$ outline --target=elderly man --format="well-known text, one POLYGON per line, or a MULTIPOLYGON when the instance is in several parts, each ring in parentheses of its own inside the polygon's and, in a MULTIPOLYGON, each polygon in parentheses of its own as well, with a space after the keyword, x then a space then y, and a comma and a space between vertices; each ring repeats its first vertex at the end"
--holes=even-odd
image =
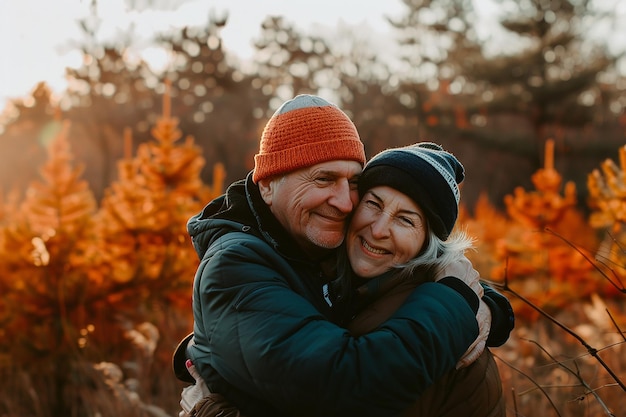
MULTIPOLYGON (((220 393, 246 416, 315 415, 357 415, 366 416, 395 415, 408 406, 437 379, 450 371, 479 335, 476 317, 479 301, 475 293, 459 279, 420 285, 396 313, 375 331, 357 338, 337 324, 346 319, 342 300, 334 292, 335 251, 343 242, 347 219, 358 201, 356 181, 365 161, 363 146, 354 124, 339 108, 316 96, 301 95, 283 104, 268 122, 262 135, 259 152, 255 157, 255 169, 243 180, 232 184, 223 196, 209 203, 202 212, 189 220, 188 229, 201 260, 195 279, 193 293, 194 333, 192 338, 183 342, 174 359, 174 367, 179 378, 191 381, 182 363, 189 357, 211 391, 220 393)), ((510 317, 494 314, 499 332, 508 337, 510 317)))

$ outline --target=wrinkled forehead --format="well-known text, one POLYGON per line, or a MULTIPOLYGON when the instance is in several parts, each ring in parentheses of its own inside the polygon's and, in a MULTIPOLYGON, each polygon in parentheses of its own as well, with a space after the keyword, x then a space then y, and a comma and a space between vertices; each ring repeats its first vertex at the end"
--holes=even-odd
POLYGON ((390 186, 382 185, 378 185, 369 189, 365 192, 364 197, 371 198, 381 203, 384 208, 390 207, 397 211, 405 212, 409 213, 410 212, 423 216, 423 210, 420 204, 411 197, 399 190, 390 186))
POLYGON ((357 177, 362 171, 362 167, 359 162, 350 160, 335 160, 331 161, 328 161, 309 166, 293 172, 293 173, 326 174, 339 178, 344 177, 350 179, 357 177))

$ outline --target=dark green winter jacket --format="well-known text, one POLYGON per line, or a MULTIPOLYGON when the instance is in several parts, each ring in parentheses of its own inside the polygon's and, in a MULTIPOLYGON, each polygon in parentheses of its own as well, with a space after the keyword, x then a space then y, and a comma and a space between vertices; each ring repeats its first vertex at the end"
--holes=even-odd
POLYGON ((193 293, 194 339, 186 351, 213 392, 221 393, 248 417, 289 415, 334 416, 394 416, 408 406, 438 378, 451 370, 478 334, 475 312, 458 292, 440 283, 426 283, 417 287, 391 318, 376 330, 360 337, 352 337, 347 330, 333 323, 341 313, 341 300, 334 300, 321 267, 322 260, 310 261, 274 218, 248 175, 248 179, 232 184, 224 196, 213 201, 188 223, 188 230, 201 260, 195 280, 193 293))

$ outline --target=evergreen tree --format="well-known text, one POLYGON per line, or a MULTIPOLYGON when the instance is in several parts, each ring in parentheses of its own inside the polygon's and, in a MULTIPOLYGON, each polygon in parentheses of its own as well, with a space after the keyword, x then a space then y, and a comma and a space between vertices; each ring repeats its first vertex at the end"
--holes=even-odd
POLYGON ((0 187, 6 190, 24 190, 32 180, 38 178, 38 168, 46 159, 46 146, 55 136, 59 132, 61 125, 57 117, 57 107, 53 104, 51 89, 44 83, 38 83, 30 95, 24 98, 14 100, 9 106, 14 109, 15 117, 6 125, 0 141, 0 156, 2 160, 0 167, 0 187))
MULTIPOLYGON (((221 192, 221 183, 214 189, 208 188, 201 180, 200 173, 205 163, 200 150, 189 136, 183 143, 177 143, 183 135, 178 128, 178 120, 171 116, 169 91, 164 96, 164 111, 152 133, 155 140, 139 145, 136 158, 129 156, 119 162, 119 178, 107 190, 97 217, 98 244, 95 248, 99 261, 98 272, 110 293, 116 294, 117 308, 127 312, 137 312, 142 309, 150 309, 150 304, 172 304, 183 309, 188 307, 188 295, 197 262, 197 258, 187 234, 185 226, 189 217, 198 212, 204 204, 221 192), (142 288, 149 288, 148 292, 138 291, 142 288)), ((224 178, 223 167, 219 166, 214 173, 218 181, 224 178)), ((126 133, 126 148, 130 154, 130 133, 126 133)))
POLYGON ((482 103, 491 115, 514 113, 526 114, 529 119, 536 139, 542 143, 547 137, 554 136, 554 129, 546 131, 546 127, 555 126, 581 127, 593 121, 596 116, 606 111, 606 103, 602 103, 598 75, 607 70, 614 64, 616 58, 609 55, 605 46, 594 44, 585 36, 595 18, 589 1, 558 0, 554 1, 533 0, 524 2, 501 1, 510 12, 499 22, 509 34, 511 47, 504 50, 502 55, 490 58, 475 55, 469 59, 459 60, 466 78, 485 86, 493 98, 482 103))
POLYGON ((25 198, 9 223, 1 230, 2 276, 4 314, 0 313, 3 323, 1 344, 11 358, 11 364, 24 371, 32 372, 40 377, 33 388, 47 401, 53 415, 67 415, 76 402, 75 391, 65 391, 73 383, 73 365, 77 361, 80 333, 91 321, 89 295, 94 288, 90 276, 91 261, 89 248, 96 203, 86 181, 81 178, 83 168, 72 166, 73 157, 67 138, 69 125, 66 121, 64 128, 48 146, 49 156, 41 171, 41 180, 33 182, 27 189, 25 198))
POLYGON ((212 174, 207 168, 221 163, 228 167, 228 183, 244 177, 253 165, 253 156, 256 152, 270 97, 262 87, 265 83, 257 79, 255 75, 248 75, 239 69, 236 58, 227 53, 227 46, 223 44, 220 33, 227 24, 227 15, 221 16, 211 15, 205 27, 186 27, 173 33, 160 36, 159 41, 172 56, 172 65, 165 74, 171 81, 171 95, 172 111, 179 117, 181 129, 193 136, 203 151, 203 155, 207 162, 206 168, 202 173, 203 180, 209 181, 212 174))
POLYGON ((401 76, 397 95, 412 117, 417 117, 422 136, 428 136, 429 132, 461 128, 466 128, 465 113, 458 110, 466 107, 467 98, 463 93, 465 73, 460 66, 460 61, 467 59, 469 55, 481 55, 481 49, 473 23, 477 19, 470 0, 402 0, 406 8, 405 14, 388 20, 396 30, 401 56, 404 62, 399 71, 401 76))

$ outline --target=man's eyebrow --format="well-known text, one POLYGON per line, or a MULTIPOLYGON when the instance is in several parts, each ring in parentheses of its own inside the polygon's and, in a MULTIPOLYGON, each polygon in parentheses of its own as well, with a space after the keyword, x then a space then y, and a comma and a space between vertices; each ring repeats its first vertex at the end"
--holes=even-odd
POLYGON ((329 176, 336 177, 340 176, 340 173, 337 171, 324 169, 321 169, 319 170, 314 171, 315 176, 316 175, 324 175, 329 176))
MULTIPOLYGON (((344 172, 339 170, 325 169, 321 169, 317 170, 311 171, 311 175, 316 176, 325 176, 335 178, 340 178, 345 177, 345 173, 344 172)), ((358 181, 359 178, 361 174, 360 173, 352 176, 347 179, 350 181, 358 181)))

